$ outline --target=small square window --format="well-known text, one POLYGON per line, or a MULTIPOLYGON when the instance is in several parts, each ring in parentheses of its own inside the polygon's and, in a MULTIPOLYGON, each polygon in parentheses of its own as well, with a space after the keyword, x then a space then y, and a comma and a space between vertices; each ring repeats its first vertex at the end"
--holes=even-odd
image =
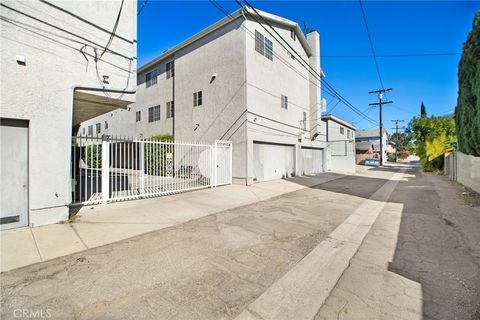
POLYGON ((149 122, 154 122, 160 120, 160 105, 156 105, 158 106, 150 107, 149 110, 149 117, 148 115, 149 122))
POLYGON ((202 95, 202 91, 198 91, 198 92, 193 93, 193 105, 194 107, 199 106, 201 106, 203 102, 202 95))
POLYGON ((146 75, 146 86, 147 88, 153 85, 157 84, 157 78, 158 74, 156 69, 149 72, 146 75))

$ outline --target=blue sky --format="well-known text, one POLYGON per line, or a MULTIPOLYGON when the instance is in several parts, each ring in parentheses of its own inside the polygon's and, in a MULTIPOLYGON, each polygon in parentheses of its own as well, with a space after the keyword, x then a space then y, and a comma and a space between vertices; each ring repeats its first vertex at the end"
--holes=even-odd
MULTIPOLYGON (((354 105, 374 119, 378 121, 378 109, 367 105, 371 102, 376 102, 376 97, 366 92, 381 88, 372 57, 341 58, 328 56, 357 55, 372 55, 367 34, 358 1, 248 1, 257 8, 293 20, 301 24, 305 21, 310 29, 317 29, 321 38, 321 62, 328 82, 354 105)), ((427 1, 423 2, 411 1, 398 2, 390 1, 364 1, 364 7, 375 50, 377 55, 433 53, 460 53, 463 44, 471 28, 475 12, 480 9, 480 1, 427 1)), ((378 63, 385 87, 394 89, 387 97, 395 102, 384 107, 384 125, 388 128, 393 127, 391 119, 404 119, 406 124, 419 110, 422 99, 426 105, 428 114, 445 114, 454 110, 457 94, 457 71, 460 55, 447 56, 407 57, 378 57, 378 63)), ((159 1, 149 0, 138 19, 138 62, 140 66, 225 16, 208 1, 159 1)), ((355 114, 340 102, 332 113, 352 122, 359 128, 369 128, 373 125, 355 114)), ((240 7, 233 1, 219 2, 227 11, 232 12, 240 7)), ((324 93, 331 109, 337 102, 324 93)))

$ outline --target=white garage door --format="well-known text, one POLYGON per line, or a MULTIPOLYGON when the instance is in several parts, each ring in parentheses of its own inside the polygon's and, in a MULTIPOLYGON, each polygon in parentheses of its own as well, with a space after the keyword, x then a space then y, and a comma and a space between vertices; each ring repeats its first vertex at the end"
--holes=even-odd
POLYGON ((302 173, 307 175, 320 173, 323 172, 323 149, 302 148, 302 173))
POLYGON ((293 176, 294 171, 294 146, 269 144, 258 142, 254 142, 253 146, 254 166, 254 176, 257 181, 265 181, 284 178, 293 176))

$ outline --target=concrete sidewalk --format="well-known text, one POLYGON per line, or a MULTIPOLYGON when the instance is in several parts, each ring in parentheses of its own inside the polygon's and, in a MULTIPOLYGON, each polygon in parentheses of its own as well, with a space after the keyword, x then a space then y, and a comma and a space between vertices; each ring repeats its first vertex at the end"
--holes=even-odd
POLYGON ((277 196, 327 182, 344 176, 330 172, 315 176, 297 177, 286 180, 278 180, 259 183, 252 186, 232 185, 161 197, 93 206, 85 206, 78 212, 74 222, 36 227, 8 230, 0 232, 0 271, 2 272, 115 242, 142 234, 172 226, 215 213, 265 200, 277 196))

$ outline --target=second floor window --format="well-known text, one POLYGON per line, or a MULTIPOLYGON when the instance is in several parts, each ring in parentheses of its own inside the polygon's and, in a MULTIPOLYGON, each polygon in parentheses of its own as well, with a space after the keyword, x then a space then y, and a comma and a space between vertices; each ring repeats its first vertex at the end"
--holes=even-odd
POLYGON ((157 71, 156 69, 149 72, 146 75, 146 87, 149 87, 156 84, 157 82, 157 71))
POLYGON ((99 134, 101 131, 101 123, 97 123, 96 126, 96 131, 95 129, 96 134, 99 134))
POLYGON ((171 101, 167 102, 166 106, 167 110, 167 118, 172 118, 174 115, 174 101, 171 101))
POLYGON ((141 120, 141 111, 136 111, 136 122, 140 122, 141 120))
POLYGON ((288 97, 284 95, 281 95, 281 108, 288 109, 288 97))
POLYGON ((294 31, 292 28, 291 33, 291 37, 295 42, 296 38, 295 29, 294 31))
POLYGON ((88 126, 88 135, 91 136, 93 135, 93 125, 89 125, 91 126, 88 126))
POLYGON ((149 110, 149 117, 148 115, 149 122, 152 122, 160 120, 160 105, 156 105, 158 106, 150 107, 149 110))
POLYGON ((340 127, 340 134, 344 135, 344 127, 340 127))
POLYGON ((166 78, 168 79, 174 76, 174 62, 173 60, 167 63, 166 64, 166 78))
POLYGON ((197 92, 193 93, 193 105, 194 107, 199 106, 201 106, 203 102, 202 95, 202 91, 197 92))
POLYGON ((349 139, 351 135, 351 131, 347 129, 347 138, 349 139))
POLYGON ((271 41, 262 34, 256 30, 255 31, 255 50, 263 55, 270 60, 273 60, 273 45, 272 41, 271 41))
POLYGON ((104 125, 105 129, 108 129, 108 122, 106 121, 105 120, 104 125))

